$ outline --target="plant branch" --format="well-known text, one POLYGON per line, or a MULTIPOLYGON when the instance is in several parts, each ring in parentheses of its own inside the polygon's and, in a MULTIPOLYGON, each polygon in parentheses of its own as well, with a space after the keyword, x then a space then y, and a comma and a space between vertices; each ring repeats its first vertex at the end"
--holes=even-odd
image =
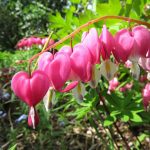
POLYGON ((129 17, 117 16, 102 16, 104 17, 100 17, 92 20, 84 24, 79 27, 74 31, 57 42, 52 45, 51 45, 39 53, 38 53, 32 57, 28 60, 30 66, 32 62, 32 61, 40 55, 45 52, 52 48, 56 47, 57 46, 65 41, 70 38, 72 38, 83 29, 83 28, 88 27, 88 26, 100 21, 108 19, 114 19, 123 20, 129 22, 133 22, 138 24, 142 24, 148 27, 149 29, 150 27, 150 23, 149 23, 142 21, 134 19, 128 18, 129 17))

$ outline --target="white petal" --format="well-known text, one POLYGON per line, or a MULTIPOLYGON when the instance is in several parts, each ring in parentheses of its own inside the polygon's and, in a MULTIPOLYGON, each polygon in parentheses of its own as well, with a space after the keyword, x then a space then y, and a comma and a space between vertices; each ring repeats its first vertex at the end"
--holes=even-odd
POLYGON ((132 61, 132 66, 130 71, 131 71, 133 77, 137 80, 139 79, 140 73, 140 68, 138 64, 139 63, 133 62, 132 61))
POLYGON ((80 81, 77 86, 72 90, 73 95, 79 104, 80 103, 83 101, 83 100, 86 92, 84 84, 83 85, 80 81))
POLYGON ((147 78, 150 82, 150 72, 148 72, 147 74, 147 78))
POLYGON ((46 110, 47 112, 50 108, 51 104, 52 101, 52 104, 56 102, 54 102, 55 98, 55 91, 51 88, 50 88, 44 97, 43 100, 46 110))
POLYGON ((89 85, 92 87, 90 88, 96 88, 101 77, 101 75, 100 70, 96 68, 96 65, 93 65, 92 68, 92 78, 90 82, 89 81, 89 85))
POLYGON ((35 112, 34 107, 31 107, 30 109, 30 113, 29 111, 31 118, 31 120, 33 125, 33 129, 35 129, 35 112))
POLYGON ((114 63, 109 60, 105 60, 107 61, 102 62, 100 69, 100 73, 108 80, 112 80, 114 76, 118 69, 118 66, 114 63))

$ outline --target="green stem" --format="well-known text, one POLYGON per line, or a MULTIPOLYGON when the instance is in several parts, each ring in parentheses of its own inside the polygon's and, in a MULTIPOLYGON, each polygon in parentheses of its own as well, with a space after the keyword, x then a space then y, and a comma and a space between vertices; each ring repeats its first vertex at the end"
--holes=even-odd
MULTIPOLYGON (((111 138, 114 141, 114 144, 115 144, 116 148, 119 150, 120 149, 116 141, 115 142, 114 135, 113 135, 113 132, 111 131, 111 129, 109 129, 109 127, 105 127, 103 126, 103 127, 106 133, 107 133, 107 130, 106 129, 108 129, 109 132, 110 133, 111 137, 109 136, 109 138, 111 138), (105 128, 107 128, 105 129, 105 128)), ((100 122, 103 125, 104 120, 103 117, 101 115, 98 110, 95 110, 93 109, 93 112, 97 117, 100 122), (99 114, 97 115, 97 113, 99 114), (96 111, 96 112, 95 111, 96 111), (96 112, 97 112, 97 113, 96 112)))
POLYGON ((107 142, 105 140, 99 132, 97 128, 97 126, 92 116, 91 118, 90 116, 89 121, 92 127, 94 127, 94 128, 96 131, 97 135, 102 141, 102 143, 105 143, 103 144, 107 146, 107 142))
POLYGON ((31 66, 32 65, 28 64, 28 72, 30 79, 31 77, 31 66))
MULTIPOLYGON (((127 141, 121 132, 119 128, 116 123, 115 121, 113 124, 119 134, 124 142, 126 146, 127 150, 130 150, 130 146, 128 145, 127 141)), ((110 113, 105 103, 105 102, 104 98, 103 98, 98 90, 99 89, 96 89, 99 96, 100 100, 103 104, 105 110, 108 115, 110 115, 110 113)))
MULTIPOLYGON (((47 47, 49 43, 53 33, 53 30, 49 35, 48 39, 44 45, 41 51, 41 52, 45 50, 47 47)), ((32 72, 35 70, 38 64, 38 58, 33 68, 32 72)), ((30 71, 31 72, 31 66, 30 68, 31 64, 29 62, 29 67, 28 68, 30 71)), ((32 73, 30 73, 30 74, 31 74, 32 73)))

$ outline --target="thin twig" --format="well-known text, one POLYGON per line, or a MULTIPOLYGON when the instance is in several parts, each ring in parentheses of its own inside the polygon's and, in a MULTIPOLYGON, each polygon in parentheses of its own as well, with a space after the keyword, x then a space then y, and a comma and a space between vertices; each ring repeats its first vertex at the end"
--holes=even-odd
POLYGON ((13 129, 13 125, 11 117, 11 108, 9 108, 8 113, 8 117, 10 124, 12 131, 13 129))

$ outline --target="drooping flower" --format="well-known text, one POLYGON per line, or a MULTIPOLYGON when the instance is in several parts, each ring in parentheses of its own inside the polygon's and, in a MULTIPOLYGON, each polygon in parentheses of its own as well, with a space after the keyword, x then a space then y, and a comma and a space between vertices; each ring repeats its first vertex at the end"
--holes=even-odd
POLYGON ((146 58, 140 57, 138 62, 141 67, 146 71, 150 71, 150 58, 146 58))
POLYGON ((27 40, 27 38, 24 38, 22 39, 17 43, 16 48, 18 49, 22 49, 26 46, 27 40))
MULTIPOLYGON (((31 74, 31 77, 28 73, 21 71, 14 75, 11 82, 11 87, 15 94, 24 102, 29 106, 31 111, 32 111, 32 116, 30 112, 28 118, 32 117, 31 118, 32 123, 29 124, 33 126, 34 129, 35 127, 38 123, 36 120, 37 116, 35 109, 35 107, 43 98, 47 92, 48 91, 50 82, 48 77, 43 71, 37 70, 31 74)), ((29 121, 27 122, 29 123, 29 121)))
POLYGON ((96 68, 96 64, 99 64, 100 62, 100 44, 98 34, 95 28, 93 28, 88 31, 90 32, 85 32, 82 34, 81 43, 87 48, 84 50, 88 51, 90 51, 86 53, 89 53, 90 52, 91 56, 92 69, 91 80, 90 79, 89 83, 92 88, 96 88, 97 85, 101 75, 100 76, 100 72, 99 69, 96 68))
MULTIPOLYGON (((41 44, 44 45, 46 45, 44 44, 48 41, 48 37, 43 38, 41 40, 41 44)), ((54 40, 52 39, 50 39, 48 45, 49 46, 53 44, 54 44, 54 40)))
POLYGON ((108 80, 112 80, 114 76, 114 75, 117 71, 118 70, 118 66, 110 60, 110 57, 111 53, 115 47, 115 44, 114 39, 112 35, 107 29, 106 25, 104 25, 102 29, 102 32, 99 39, 101 46, 101 54, 104 61, 102 63, 100 69, 100 73, 108 80))
POLYGON ((148 110, 148 108, 150 105, 150 83, 147 83, 143 90, 142 95, 143 99, 143 103, 146 110, 148 110))
POLYGON ((49 87, 49 84, 50 82, 47 75, 42 71, 38 70, 37 70, 32 73, 31 78, 28 74, 28 73, 21 71, 14 75, 12 79, 11 84, 12 89, 17 96, 29 106, 34 106, 40 102, 46 93, 49 87))
POLYGON ((116 33, 115 38, 116 47, 113 51, 113 53, 115 57, 118 61, 122 61, 125 62, 130 56, 130 59, 135 60, 138 58, 136 57, 147 57, 147 54, 150 48, 150 43, 146 41, 150 41, 150 31, 146 28, 142 26, 137 26, 132 29, 133 30, 123 29, 121 30, 116 33))
POLYGON ((70 57, 69 55, 62 51, 58 52, 54 55, 48 52, 43 53, 40 57, 38 63, 38 67, 39 69, 44 71, 48 76, 50 80, 50 88, 46 95, 45 96, 43 100, 47 111, 49 109, 50 101, 54 100, 55 92, 52 91, 55 90, 56 90, 60 92, 65 92, 69 91, 75 87, 78 83, 77 81, 72 82, 64 88, 63 87, 68 80, 70 75, 71 70, 71 66, 70 57))
POLYGON ((71 63, 71 67, 75 75, 76 74, 79 78, 79 80, 83 81, 84 82, 88 82, 91 78, 91 68, 92 70, 91 66, 92 68, 91 61, 91 56, 89 51, 84 45, 80 43, 80 44, 75 45, 73 49, 73 52, 70 57, 71 63))
MULTIPOLYGON (((31 37, 21 39, 16 45, 16 48, 19 49, 27 49, 27 50, 31 49, 31 47, 35 45, 39 47, 40 49, 43 44, 44 46, 48 39, 47 37, 45 38, 43 38, 31 36, 31 37)), ((48 42, 48 46, 53 44, 54 42, 54 40, 50 39, 49 44, 48 42)))
POLYGON ((78 102, 82 101, 85 94, 85 88, 81 81, 84 82, 88 82, 90 80, 91 74, 90 69, 91 69, 89 64, 91 64, 91 56, 89 50, 82 44, 78 44, 71 48, 70 46, 66 46, 66 45, 61 48, 58 53, 62 53, 62 52, 66 54, 70 57, 71 63, 71 70, 68 81, 69 80, 76 81, 78 81, 78 84, 72 88, 72 91, 74 96, 78 101, 78 102))
POLYGON ((57 53, 53 56, 51 53, 47 52, 46 52, 42 54, 39 59, 38 63, 38 67, 39 69, 44 71, 48 76, 50 80, 50 85, 56 90, 61 91, 66 81, 67 81, 70 74, 71 68, 70 60, 69 56, 64 53, 57 53))
POLYGON ((150 41, 150 31, 146 28, 142 26, 137 26, 132 29, 123 29, 117 32, 115 36, 115 39, 116 47, 113 51, 113 53, 116 59, 120 62, 120 61, 124 62, 128 60, 128 59, 132 61, 133 64, 132 65, 131 71, 133 75, 136 79, 138 79, 140 74, 140 69, 137 63, 139 58, 140 57, 144 57, 144 58, 148 57, 150 49, 150 43, 146 41, 150 41))
POLYGON ((117 77, 114 77, 113 79, 109 81, 108 93, 109 95, 112 91, 116 91, 114 90, 119 86, 119 82, 117 77))
POLYGON ((107 29, 106 25, 103 25, 102 32, 100 36, 101 51, 101 53, 103 60, 109 59, 112 51, 115 47, 115 43, 114 39, 112 35, 107 29))
POLYGON ((82 101, 85 93, 85 88, 83 84, 80 82, 89 82, 87 81, 91 80, 91 71, 92 67, 91 62, 91 56, 90 52, 87 47, 86 47, 81 43, 76 45, 72 48, 69 46, 63 46, 60 50, 59 52, 61 53, 61 52, 65 53, 70 57, 71 65, 71 71, 69 76, 69 80, 76 81, 78 81, 78 85, 72 89, 72 91, 75 97, 78 101, 82 101))
POLYGON ((85 47, 89 49, 91 56, 91 60, 92 64, 96 64, 100 63, 100 46, 98 34, 95 28, 91 28, 88 33, 83 33, 82 37, 81 42, 85 47))

